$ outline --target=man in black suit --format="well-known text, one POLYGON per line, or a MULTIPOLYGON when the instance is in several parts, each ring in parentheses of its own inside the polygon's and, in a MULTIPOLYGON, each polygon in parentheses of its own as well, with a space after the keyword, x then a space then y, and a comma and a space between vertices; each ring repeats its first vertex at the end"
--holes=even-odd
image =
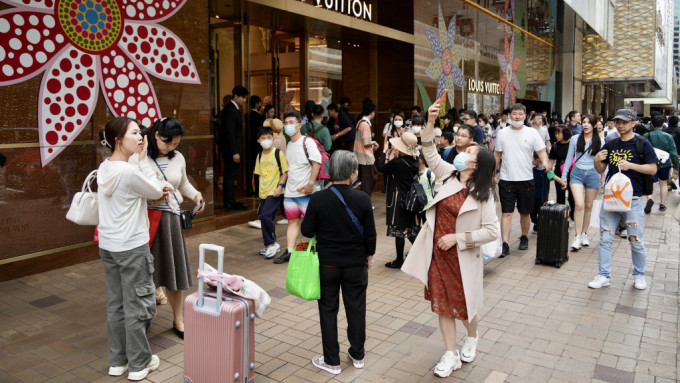
POLYGON ((247 117, 248 134, 246 136, 248 151, 246 155, 247 158, 246 167, 248 183, 248 191, 249 195, 258 195, 258 188, 259 184, 256 178, 254 183, 249 182, 253 177, 255 162, 258 155, 262 150, 261 146, 257 141, 258 131, 262 128, 265 117, 259 112, 261 104, 261 98, 256 95, 250 95, 250 105, 251 109, 247 117))
POLYGON ((236 178, 241 160, 242 144, 242 124, 241 113, 239 109, 244 107, 248 94, 246 87, 240 86, 233 87, 231 101, 226 96, 223 101, 223 108, 221 116, 221 125, 222 129, 219 143, 220 151, 224 161, 223 198, 224 206, 227 211, 242 211, 247 209, 244 205, 236 202, 234 192, 236 178))
POLYGON ((355 136, 356 128, 354 119, 349 112, 351 104, 351 100, 344 96, 340 101, 340 113, 336 116, 339 124, 339 132, 331 135, 331 139, 333 142, 333 149, 339 149, 353 151, 354 140, 355 136))

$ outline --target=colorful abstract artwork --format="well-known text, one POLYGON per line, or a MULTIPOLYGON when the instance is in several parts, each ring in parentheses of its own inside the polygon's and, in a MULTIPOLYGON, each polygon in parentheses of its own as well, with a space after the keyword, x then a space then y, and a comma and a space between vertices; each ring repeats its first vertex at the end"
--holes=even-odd
MULTIPOLYGON (((454 105, 454 85, 461 87, 465 86, 464 76, 459 66, 463 56, 463 51, 462 47, 454 44, 456 29, 456 17, 453 16, 447 28, 440 4, 438 5, 438 30, 427 27, 426 32, 434 58, 433 58, 425 72, 428 77, 434 80, 438 80, 437 92, 436 97, 438 99, 446 88, 447 95, 450 105, 454 105)), ((441 112, 445 112, 444 107, 441 112)))
POLYGON ((506 109, 516 102, 516 92, 521 89, 521 86, 518 78, 516 72, 519 68, 522 61, 520 57, 515 56, 514 43, 515 43, 514 34, 511 30, 511 39, 509 43, 508 38, 508 34, 506 29, 504 32, 504 54, 497 54, 498 57, 501 73, 499 84, 500 89, 504 95, 504 101, 503 108, 506 109))
POLYGON ((38 107, 38 126, 42 166, 47 165, 76 138, 88 122, 95 108, 100 88, 109 108, 114 115, 135 118, 147 126, 162 115, 148 74, 167 81, 199 85, 200 80, 190 53, 180 38, 168 29, 157 24, 171 17, 183 6, 186 0, 0 0, 15 7, 0 12, 0 86, 17 84, 44 72, 40 89, 38 107))
POLYGON ((295 94, 295 90, 287 90, 287 79, 283 79, 279 84, 279 109, 280 119, 283 120, 285 113, 296 110, 292 103, 291 104, 295 94))

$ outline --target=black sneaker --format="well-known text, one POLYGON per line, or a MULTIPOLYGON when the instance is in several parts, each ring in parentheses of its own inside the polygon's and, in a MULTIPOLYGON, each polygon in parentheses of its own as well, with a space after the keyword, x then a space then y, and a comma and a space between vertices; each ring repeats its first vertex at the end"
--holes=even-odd
POLYGON ((276 258, 275 258, 273 262, 277 264, 282 264, 290 261, 291 254, 287 249, 283 254, 276 258))
POLYGON ((504 258, 504 257, 509 255, 509 247, 508 243, 504 242, 503 241, 501 256, 500 254, 500 258, 504 258))
POLYGON ((644 209, 644 213, 646 214, 650 214, 651 212, 652 207, 654 203, 655 202, 651 199, 648 199, 648 200, 644 209))
POLYGON ((538 226, 539 225, 535 224, 533 226, 533 232, 536 233, 538 232, 538 226))
POLYGON ((527 250, 528 248, 528 237, 523 235, 523 236, 520 237, 520 243, 518 249, 521 250, 527 250))
POLYGON ((403 260, 398 260, 394 259, 396 260, 387 263, 384 265, 388 268, 397 268, 395 269, 401 268, 403 264, 403 260))
POLYGON ((660 204, 659 207, 659 211, 666 211, 667 209, 667 208, 664 204, 660 204))

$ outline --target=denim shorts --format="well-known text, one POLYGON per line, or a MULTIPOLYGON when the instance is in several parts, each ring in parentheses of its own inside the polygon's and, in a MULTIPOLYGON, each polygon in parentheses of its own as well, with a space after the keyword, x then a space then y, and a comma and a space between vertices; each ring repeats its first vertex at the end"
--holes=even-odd
POLYGON ((600 175, 594 168, 588 169, 574 168, 570 174, 570 184, 574 184, 583 185, 585 189, 597 189, 601 187, 600 175))

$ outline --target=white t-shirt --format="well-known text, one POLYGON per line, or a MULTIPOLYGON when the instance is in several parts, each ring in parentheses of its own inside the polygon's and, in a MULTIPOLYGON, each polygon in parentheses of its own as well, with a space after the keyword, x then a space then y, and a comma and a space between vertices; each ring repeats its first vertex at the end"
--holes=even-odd
POLYGON ((537 130, 530 127, 525 126, 521 129, 516 129, 509 127, 500 130, 497 135, 495 147, 495 151, 502 152, 502 159, 500 179, 506 181, 524 181, 533 180, 533 153, 546 148, 545 143, 541 138, 537 130))
POLYGON ((550 138, 548 130, 545 126, 542 126, 537 129, 536 129, 544 143, 550 140, 550 138))
MULTIPOLYGON (((296 142, 290 141, 287 146, 286 155, 288 163, 288 177, 285 190, 284 197, 288 197, 292 198, 304 196, 305 195, 297 190, 308 184, 311 175, 312 167, 309 161, 321 163, 321 155, 313 140, 300 137, 296 142), (305 142, 309 159, 306 157, 303 145, 303 141, 305 142)), ((315 182, 313 192, 320 190, 320 185, 315 182)))

